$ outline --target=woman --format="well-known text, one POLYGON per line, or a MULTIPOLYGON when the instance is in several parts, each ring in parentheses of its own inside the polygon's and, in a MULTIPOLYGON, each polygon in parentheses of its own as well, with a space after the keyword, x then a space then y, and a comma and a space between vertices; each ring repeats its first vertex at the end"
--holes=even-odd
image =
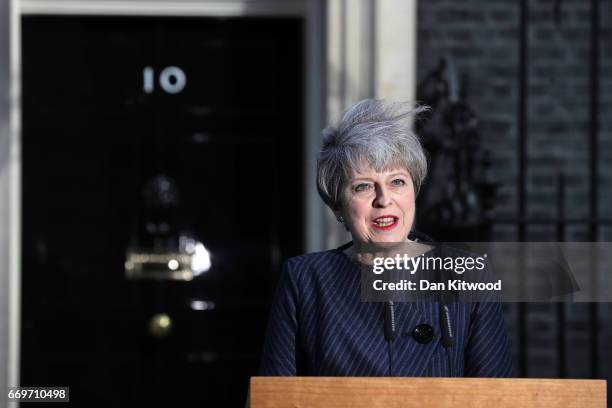
POLYGON ((289 259, 284 265, 273 303, 260 368, 260 375, 275 376, 312 375, 323 376, 458 376, 499 377, 511 375, 511 362, 501 308, 498 303, 448 303, 447 308, 450 328, 453 336, 451 346, 445 342, 440 304, 436 302, 402 303, 394 305, 394 321, 398 335, 391 339, 385 336, 384 324, 385 304, 360 302, 360 268, 355 248, 373 244, 401 242, 415 239, 416 235, 410 233, 415 213, 415 197, 427 173, 426 157, 418 139, 410 130, 410 123, 424 108, 413 109, 401 103, 391 103, 378 100, 363 100, 346 111, 337 127, 328 128, 323 131, 324 143, 317 162, 317 185, 320 196, 351 234, 353 242, 338 249, 304 255, 289 259))

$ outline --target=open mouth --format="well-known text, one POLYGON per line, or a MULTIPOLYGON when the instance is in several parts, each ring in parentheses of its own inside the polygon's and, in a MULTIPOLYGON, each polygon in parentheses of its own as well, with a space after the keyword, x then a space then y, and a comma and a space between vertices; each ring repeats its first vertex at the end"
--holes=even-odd
POLYGON ((381 230, 388 230, 393 228, 398 224, 399 218, 394 216, 385 215, 377 218, 373 220, 372 225, 375 228, 381 230))

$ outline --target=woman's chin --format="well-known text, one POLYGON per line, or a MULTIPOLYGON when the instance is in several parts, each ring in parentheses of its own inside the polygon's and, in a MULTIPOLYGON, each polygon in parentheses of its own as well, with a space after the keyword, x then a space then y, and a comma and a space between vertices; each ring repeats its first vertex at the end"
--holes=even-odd
POLYGON ((380 243, 391 243, 406 242, 408 238, 408 232, 401 231, 397 229, 393 231, 373 231, 371 238, 373 242, 380 243))
POLYGON ((386 235, 381 235, 373 236, 368 244, 375 246, 387 248, 390 248, 407 241, 407 234, 405 237, 401 234, 390 234, 386 235))

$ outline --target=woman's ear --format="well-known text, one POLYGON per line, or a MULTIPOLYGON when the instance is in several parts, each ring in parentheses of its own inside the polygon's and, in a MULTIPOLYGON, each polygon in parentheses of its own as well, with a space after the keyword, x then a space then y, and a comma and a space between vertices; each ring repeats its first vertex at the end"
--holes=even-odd
POLYGON ((344 216, 342 211, 339 209, 337 210, 332 210, 334 214, 334 215, 339 223, 343 224, 344 227, 346 231, 350 231, 346 222, 346 220, 344 216))
POLYGON ((345 219, 343 215, 340 207, 339 206, 334 209, 333 207, 332 209, 332 213, 333 211, 334 215, 338 222, 345 224, 345 219))

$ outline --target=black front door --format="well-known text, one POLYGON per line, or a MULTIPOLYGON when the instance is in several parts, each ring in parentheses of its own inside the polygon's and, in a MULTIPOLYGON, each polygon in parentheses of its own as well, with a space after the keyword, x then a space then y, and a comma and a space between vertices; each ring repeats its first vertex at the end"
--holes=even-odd
POLYGON ((236 406, 244 404, 248 377, 256 373, 270 298, 282 260, 302 251, 302 20, 291 18, 149 18, 28 16, 23 18, 23 230, 22 261, 23 266, 21 384, 33 386, 69 386, 73 406, 124 406, 166 402, 175 406, 236 406), (206 249, 206 265, 193 276, 128 275, 129 254, 178 250, 186 238, 206 249))

